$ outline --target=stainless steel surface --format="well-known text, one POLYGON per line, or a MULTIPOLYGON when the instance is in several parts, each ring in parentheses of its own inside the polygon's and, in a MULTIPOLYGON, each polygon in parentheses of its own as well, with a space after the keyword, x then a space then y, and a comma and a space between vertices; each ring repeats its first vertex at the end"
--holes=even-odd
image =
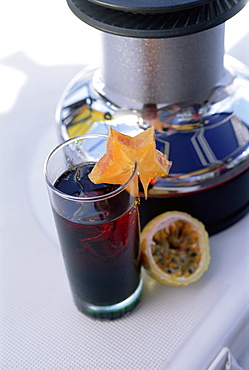
POLYGON ((161 39, 143 39, 123 37, 110 34, 102 33, 102 60, 100 64, 101 74, 105 85, 104 92, 108 99, 120 106, 127 106, 132 109, 137 102, 143 103, 170 104, 177 102, 196 102, 201 103, 208 98, 212 89, 222 77, 223 73, 224 39, 224 24, 206 31, 186 36, 161 39))
POLYGON ((140 109, 134 109, 120 108, 104 96, 106 88, 101 78, 99 69, 85 68, 66 89, 57 107, 57 128, 62 140, 86 133, 99 133, 108 134, 110 126, 123 133, 133 136, 152 125, 156 127, 156 139, 159 149, 169 156, 173 163, 171 170, 166 179, 158 179, 149 190, 149 194, 185 193, 200 190, 227 181, 245 170, 249 165, 249 118, 247 113, 248 103, 243 97, 249 92, 249 70, 232 58, 225 56, 226 75, 213 90, 208 101, 201 105, 193 104, 182 106, 177 104, 161 106, 140 105, 140 109))

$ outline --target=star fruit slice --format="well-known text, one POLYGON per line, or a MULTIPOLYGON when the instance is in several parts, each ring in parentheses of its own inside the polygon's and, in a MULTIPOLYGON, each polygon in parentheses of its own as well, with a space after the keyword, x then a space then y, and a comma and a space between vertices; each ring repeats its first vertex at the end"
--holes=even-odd
POLYGON ((90 180, 95 184, 102 183, 106 183, 119 184, 123 185, 128 181, 132 174, 134 169, 134 164, 137 163, 137 172, 140 178, 144 191, 145 196, 147 199, 148 188, 150 181, 156 177, 167 176, 172 163, 168 161, 167 156, 156 149, 154 127, 152 127, 133 137, 123 134, 111 128, 108 135, 106 152, 100 160, 98 161, 89 175, 90 180))

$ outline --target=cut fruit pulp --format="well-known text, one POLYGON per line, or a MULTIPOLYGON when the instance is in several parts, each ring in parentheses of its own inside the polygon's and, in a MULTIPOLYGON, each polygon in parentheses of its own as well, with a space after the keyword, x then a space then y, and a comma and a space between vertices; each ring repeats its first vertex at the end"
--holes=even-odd
POLYGON ((210 252, 208 235, 203 224, 199 221, 188 214, 183 212, 171 211, 162 214, 156 217, 147 224, 142 231, 141 236, 141 258, 143 266, 150 275, 158 281, 165 284, 176 286, 184 286, 194 282, 200 278, 207 269, 210 261, 210 252))

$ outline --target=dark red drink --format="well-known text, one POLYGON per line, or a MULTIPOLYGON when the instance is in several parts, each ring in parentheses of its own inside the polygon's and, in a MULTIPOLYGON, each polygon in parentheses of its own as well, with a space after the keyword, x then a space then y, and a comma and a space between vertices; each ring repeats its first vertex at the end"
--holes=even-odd
MULTIPOLYGON (((132 309, 138 303, 140 292, 139 230, 139 221, 137 203, 125 189, 114 196, 99 200, 84 203, 75 201, 70 203, 62 197, 57 197, 54 203, 53 211, 67 271, 76 306, 83 312, 97 318, 111 319, 119 317, 132 309), (137 298, 124 305, 120 303, 128 299, 138 291, 137 298)), ((103 184, 95 185, 89 180, 88 175, 92 168, 92 163, 84 166, 79 166, 64 173, 54 184, 55 188, 65 194, 72 195, 81 199, 85 197, 98 197, 114 191, 120 186, 103 184)))

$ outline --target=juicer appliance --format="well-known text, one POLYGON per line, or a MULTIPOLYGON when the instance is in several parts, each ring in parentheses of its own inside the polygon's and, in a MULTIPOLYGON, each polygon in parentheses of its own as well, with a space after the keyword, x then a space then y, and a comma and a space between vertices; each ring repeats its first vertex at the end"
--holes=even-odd
POLYGON ((133 136, 153 125, 155 129, 157 148, 167 155, 172 164, 168 177, 151 180, 147 201, 141 191, 140 217, 142 227, 152 218, 164 212, 172 210, 184 211, 203 222, 210 235, 220 232, 235 223, 247 213, 249 208, 249 69, 224 53, 224 33, 225 21, 233 16, 245 6, 246 0, 67 0, 69 7, 78 18, 87 24, 99 30, 101 37, 101 59, 97 66, 87 66, 71 81, 64 91, 58 104, 56 115, 57 126, 61 140, 87 133, 108 133, 110 126, 123 133, 133 136))

